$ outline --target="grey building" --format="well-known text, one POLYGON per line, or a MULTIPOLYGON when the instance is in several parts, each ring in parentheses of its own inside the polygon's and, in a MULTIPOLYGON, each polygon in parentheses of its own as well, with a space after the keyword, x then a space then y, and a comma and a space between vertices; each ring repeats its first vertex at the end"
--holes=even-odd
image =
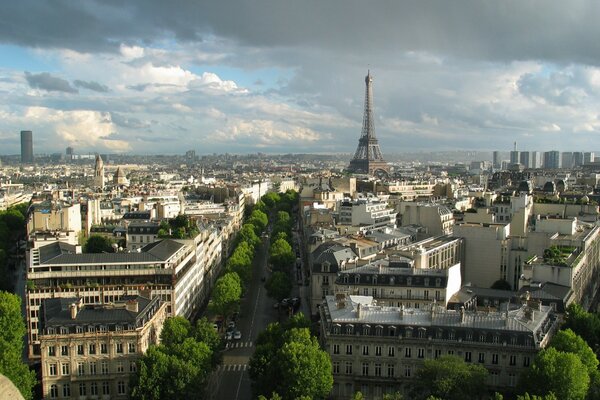
POLYGON ((21 162, 24 163, 30 164, 34 162, 33 147, 33 142, 32 131, 20 131, 21 139, 21 162))
POLYGON ((425 360, 438 358, 443 355, 453 355, 471 363, 482 365, 490 372, 486 385, 492 390, 512 389, 516 386, 519 375, 528 368, 539 350, 546 347, 558 326, 557 318, 551 307, 545 306, 538 301, 525 298, 513 309, 477 311, 450 310, 434 305, 426 309, 409 309, 402 307, 388 307, 375 304, 371 296, 349 296, 339 294, 335 296, 327 296, 320 308, 320 336, 321 344, 331 357, 333 369, 334 383, 332 394, 333 399, 349 399, 355 391, 361 391, 366 398, 381 398, 385 393, 406 392, 417 372, 425 360))
POLYGON ((544 152, 544 158, 543 167, 547 169, 556 169, 561 168, 561 164, 560 153, 559 151, 554 150, 552 151, 544 152))

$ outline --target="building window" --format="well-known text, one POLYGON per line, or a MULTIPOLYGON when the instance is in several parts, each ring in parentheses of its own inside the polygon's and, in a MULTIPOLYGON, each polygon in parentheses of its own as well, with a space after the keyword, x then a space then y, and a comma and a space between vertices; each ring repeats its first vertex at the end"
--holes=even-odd
POLYGON ((450 340, 454 340, 455 338, 455 332, 456 331, 452 330, 448 332, 448 339, 450 340))
POLYGON ((511 339, 511 345, 517 345, 517 336, 512 336, 511 339))
POLYGON ((429 290, 424 290, 424 299, 427 300, 429 299, 429 290))
POLYGON ((410 365, 406 365, 405 368, 405 377, 410 377, 411 375, 411 367, 410 365))
POLYGON ((424 353, 425 349, 423 348, 419 348, 418 351, 418 358, 424 358, 424 353))
POLYGON ((333 330, 333 334, 340 334, 340 329, 341 329, 340 325, 336 325, 338 324, 334 325, 333 330))
POLYGON ((496 353, 497 354, 492 354, 492 364, 498 364, 498 354, 496 353))
POLYGON ((85 396, 87 395, 87 391, 86 384, 84 383, 80 383, 79 386, 79 396, 85 396))
POLYGON ((50 398, 57 398, 58 396, 58 388, 56 384, 54 384, 50 386, 50 398))
POLYGON ((70 397, 71 395, 70 385, 69 383, 65 383, 64 385, 63 383, 63 397, 70 397))
POLYGON ((120 373, 124 372, 124 368, 123 363, 124 362, 121 361, 117 362, 117 372, 120 373))
POLYGON ((82 376, 85 375, 85 364, 83 362, 79 362, 78 365, 78 376, 82 376))
POLYGON ((69 352, 68 350, 69 350, 68 346, 63 345, 62 347, 61 345, 61 355, 64 356, 68 356, 69 352))
POLYGON ((467 332, 466 335, 466 340, 468 341, 472 341, 472 332, 467 332))
POLYGON ((407 338, 411 338, 412 336, 412 328, 408 327, 405 330, 405 337, 407 338))
POLYGON ((382 346, 376 346, 375 349, 375 355, 377 356, 381 356, 382 354, 382 346))
POLYGON ((375 366, 375 376, 380 377, 381 377, 381 365, 380 363, 376 363, 375 366))
POLYGON ((96 345, 94 344, 89 344, 88 350, 89 348, 89 354, 91 355, 95 355, 96 353, 96 345))
POLYGON ((411 348, 409 347, 408 346, 405 350, 405 356, 406 358, 410 358, 411 356, 411 348))
POLYGON ((478 362, 480 363, 484 363, 485 361, 485 353, 480 352, 478 355, 478 362))
POLYGON ((514 366, 516 365, 516 355, 510 355, 509 361, 509 365, 514 366))
POLYGON ((367 363, 362 363, 362 376, 368 376, 369 374, 369 364, 367 363))
POLYGON ((434 356, 436 359, 440 357, 441 355, 441 351, 440 349, 436 349, 434 353, 434 356))
POLYGON ((94 362, 90 362, 89 364, 90 374, 92 375, 96 375, 97 373, 96 363, 94 362))
POLYGON ((471 353, 472 352, 469 351, 465 352, 465 362, 471 362, 471 353))
POLYGON ((137 370, 137 365, 135 361, 131 361, 130 363, 130 367, 129 369, 131 373, 135 373, 137 370))
POLYGON ((107 344, 103 343, 100 345, 101 349, 101 354, 108 354, 108 349, 107 344))
POLYGON ((454 355, 455 351, 453 350, 448 350, 447 354, 450 355, 454 355))
POLYGON ((394 377, 394 371, 395 367, 394 364, 388 364, 387 369, 387 376, 390 377, 394 377))
POLYGON ((346 362, 345 367, 345 371, 346 375, 352 375, 352 363, 350 362, 346 362))
POLYGON ((55 364, 49 364, 49 375, 52 376, 56 376, 57 374, 57 365, 55 364))
POLYGON ((479 336, 479 341, 481 342, 485 342, 485 334, 481 333, 479 336))
POLYGON ((69 375, 70 373, 70 365, 67 363, 63 363, 62 366, 62 375, 69 375))
POLYGON ((516 384, 516 375, 514 373, 510 373, 508 374, 509 380, 509 386, 514 387, 516 384))
POLYGON ((336 375, 340 373, 340 363, 339 361, 335 361, 332 363, 333 369, 333 373, 336 375))
POLYGON ((367 345, 363 346, 362 351, 363 349, 362 354, 366 356, 369 355, 369 346, 365 346, 367 345))
POLYGON ((108 363, 106 361, 102 361, 101 366, 101 374, 104 375, 108 374, 108 363))
POLYGON ((123 381, 118 381, 117 386, 117 391, 119 395, 123 395, 126 394, 126 389, 125 382, 123 381))
POLYGON ((393 357, 395 354, 395 347, 391 346, 389 346, 388 349, 388 356, 393 357))
POLYGON ((350 344, 349 344, 347 345, 346 346, 346 353, 347 355, 351 355, 352 353, 352 347, 354 347, 350 344))
POLYGON ((91 382, 90 387, 90 394, 93 396, 97 396, 98 394, 98 389, 97 382, 91 382))
POLYGON ((375 327, 375 335, 378 336, 382 336, 383 328, 384 327, 380 326, 381 325, 375 327))
POLYGON ((440 301, 441 299, 441 292, 438 290, 436 290, 435 293, 435 297, 436 301, 440 301))
POLYGON ((528 356, 524 356, 523 359, 523 366, 525 367, 529 367, 530 365, 530 357, 528 356))
POLYGON ((424 329, 419 329, 418 332, 418 337, 421 338, 425 338, 426 336, 426 330, 424 329))
POLYGON ((339 354, 340 351, 339 344, 334 344, 333 347, 333 354, 339 354))
POLYGON ((346 334, 353 334, 353 327, 354 329, 353 325, 350 324, 346 326, 346 334))
POLYGON ((84 353, 84 346, 83 344, 79 344, 78 346, 77 344, 77 354, 79 355, 83 355, 84 353))
POLYGON ((103 395, 110 395, 110 389, 109 382, 105 381, 103 382, 102 383, 102 389, 103 395))
POLYGON ((56 350, 55 346, 49 346, 48 349, 48 356, 55 356, 56 354, 56 350))
POLYGON ((116 343, 116 353, 120 354, 123 353, 123 344, 121 343, 116 343))

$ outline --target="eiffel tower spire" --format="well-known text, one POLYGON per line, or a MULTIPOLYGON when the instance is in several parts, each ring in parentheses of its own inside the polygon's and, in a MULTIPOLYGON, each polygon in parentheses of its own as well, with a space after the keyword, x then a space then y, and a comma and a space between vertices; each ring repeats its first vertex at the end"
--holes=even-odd
POLYGON ((366 88, 362 131, 358 146, 353 158, 350 162, 349 171, 358 173, 373 174, 377 172, 382 172, 389 173, 389 166, 383 158, 375 133, 373 111, 372 77, 369 70, 365 80, 366 88))

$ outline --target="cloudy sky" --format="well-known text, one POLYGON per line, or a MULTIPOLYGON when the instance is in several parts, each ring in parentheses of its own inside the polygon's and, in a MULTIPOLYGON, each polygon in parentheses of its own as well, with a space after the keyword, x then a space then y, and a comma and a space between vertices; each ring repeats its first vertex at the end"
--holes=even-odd
POLYGON ((18 0, 0 4, 0 154, 19 153, 19 130, 33 130, 35 153, 64 151, 66 146, 73 146, 76 152, 122 152, 135 154, 180 153, 192 148, 200 154, 213 153, 354 152, 360 135, 364 96, 364 76, 369 68, 374 78, 375 128, 384 153, 463 149, 484 150, 510 150, 515 140, 520 150, 600 150, 600 1, 531 0, 473 1, 255 0, 218 1, 204 0, 158 0, 54 1, 18 0))

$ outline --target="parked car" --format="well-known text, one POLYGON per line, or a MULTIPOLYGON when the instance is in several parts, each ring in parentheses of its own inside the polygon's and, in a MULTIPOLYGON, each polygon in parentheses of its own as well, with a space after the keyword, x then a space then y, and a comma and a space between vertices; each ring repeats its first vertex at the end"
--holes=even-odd
POLYGON ((230 321, 227 326, 229 330, 230 327, 231 329, 235 328, 236 325, 234 321, 230 321))
POLYGON ((231 330, 230 332, 226 332, 225 336, 225 340, 229 341, 232 340, 233 336, 233 332, 231 330))
POLYGON ((241 340, 242 336, 240 331, 235 331, 233 334, 233 339, 236 340, 241 340))

